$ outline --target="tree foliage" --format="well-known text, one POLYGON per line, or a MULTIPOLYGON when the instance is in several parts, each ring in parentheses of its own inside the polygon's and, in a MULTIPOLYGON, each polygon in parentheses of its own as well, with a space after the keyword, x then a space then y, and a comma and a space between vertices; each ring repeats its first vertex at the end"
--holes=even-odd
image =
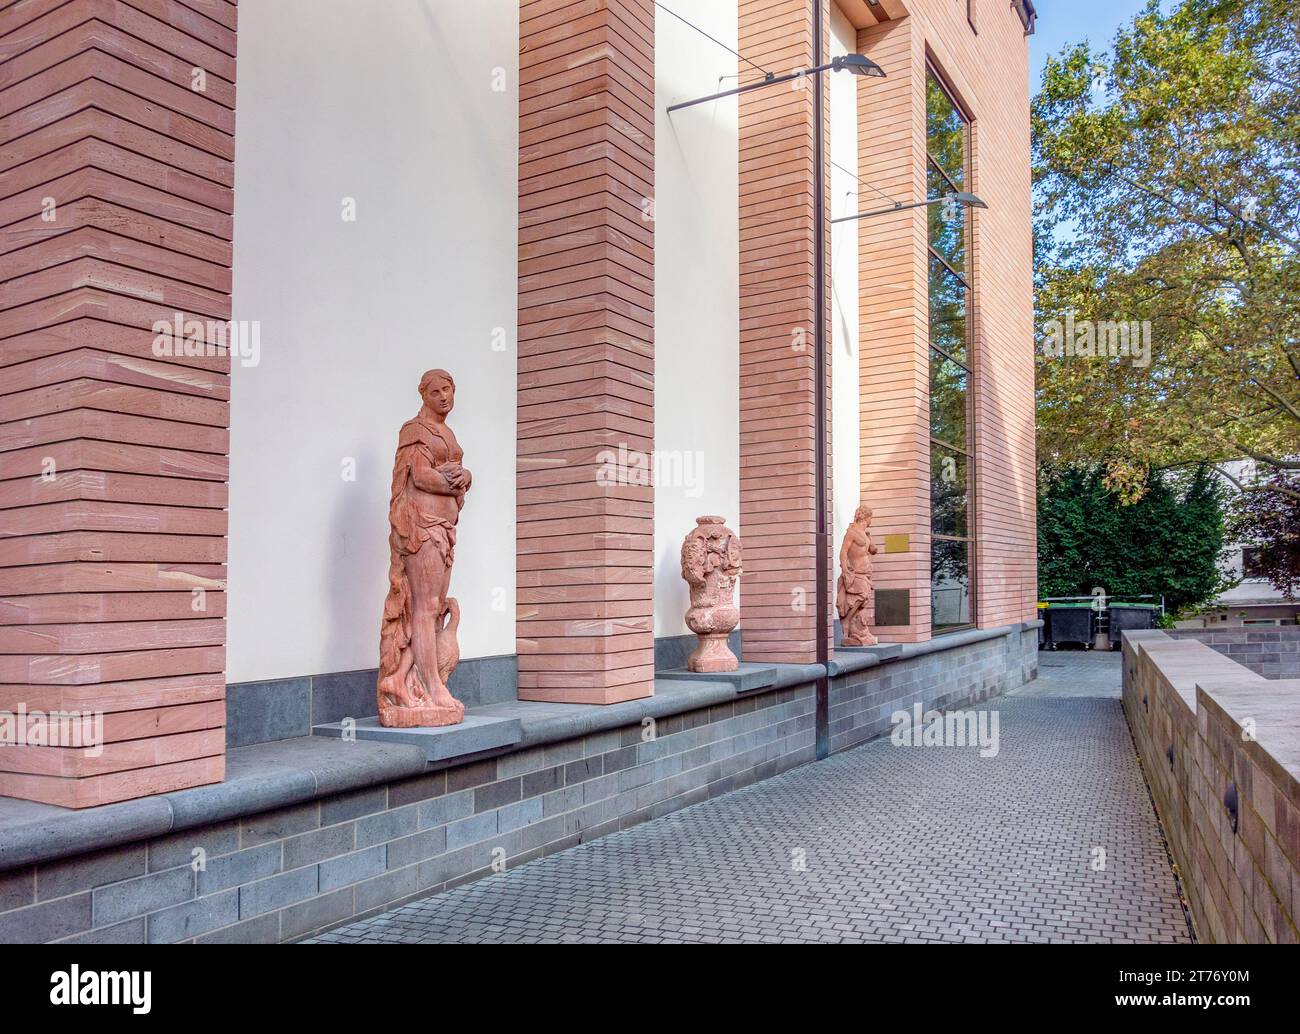
POLYGON ((1253 548, 1256 566, 1287 599, 1295 599, 1300 588, 1300 491, 1300 478, 1286 472, 1277 471, 1261 485, 1261 490, 1243 494, 1234 501, 1228 520, 1228 532, 1236 542, 1253 548))
POLYGON ((1140 493, 1150 470, 1200 461, 1250 456, 1281 468, 1300 468, 1293 458, 1300 453, 1300 63, 1300 6, 1292 0, 1183 0, 1165 14, 1153 0, 1102 54, 1081 42, 1048 61, 1032 111, 1036 194, 1036 291, 1039 327, 1054 319, 1151 321, 1151 365, 1110 358, 1039 358, 1039 454, 1053 463, 1104 463, 1107 483, 1130 500, 1140 493))
POLYGON ((1106 484, 1106 472, 1100 465, 1052 470, 1043 477, 1038 506, 1039 592, 1046 597, 1089 595, 1099 585, 1112 597, 1163 596, 1168 611, 1178 612, 1212 600, 1225 585, 1218 564, 1225 540, 1222 485, 1209 469, 1201 466, 1189 472, 1149 475, 1138 500, 1130 503, 1106 484))

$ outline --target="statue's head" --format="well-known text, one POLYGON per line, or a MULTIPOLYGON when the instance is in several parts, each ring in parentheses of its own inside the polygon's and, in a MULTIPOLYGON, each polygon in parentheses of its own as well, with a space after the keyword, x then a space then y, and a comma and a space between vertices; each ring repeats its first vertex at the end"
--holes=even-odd
POLYGON ((855 512, 854 522, 868 523, 872 520, 873 512, 870 506, 864 504, 859 506, 855 512))
POLYGON ((448 414, 454 406, 455 384, 450 374, 444 370, 435 369, 425 372, 419 383, 419 394, 429 409, 444 416, 448 414))

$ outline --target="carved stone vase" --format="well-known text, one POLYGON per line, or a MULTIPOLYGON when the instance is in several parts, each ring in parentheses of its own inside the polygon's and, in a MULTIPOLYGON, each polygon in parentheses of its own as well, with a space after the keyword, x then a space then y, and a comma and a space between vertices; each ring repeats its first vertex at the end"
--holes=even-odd
POLYGON ((459 659, 457 632, 460 616, 457 601, 448 595, 459 515, 472 482, 470 472, 462 466, 463 452, 445 419, 454 406, 455 383, 446 371, 430 370, 420 379, 421 410, 400 431, 393 472, 390 500, 390 551, 389 590, 383 607, 377 699, 381 726, 402 728, 459 724, 464 718, 464 704, 452 696, 446 685, 459 659))
POLYGON ((697 517, 697 527, 686 535, 681 549, 681 572, 689 587, 691 605, 685 616, 686 624, 699 638, 699 644, 687 660, 687 668, 694 672, 724 672, 737 670, 739 662, 727 643, 728 636, 738 623, 740 615, 735 599, 735 584, 741 573, 741 544, 738 536, 725 525, 725 518, 718 516, 697 517))

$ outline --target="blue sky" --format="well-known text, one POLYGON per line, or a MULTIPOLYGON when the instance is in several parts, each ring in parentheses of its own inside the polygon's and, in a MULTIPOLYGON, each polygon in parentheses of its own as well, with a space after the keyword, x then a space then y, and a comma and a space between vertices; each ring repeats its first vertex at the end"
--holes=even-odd
POLYGON ((1065 46, 1086 38, 1092 42, 1095 49, 1107 48, 1119 27, 1129 22, 1146 5, 1144 0, 1034 0, 1039 15, 1035 35, 1030 37, 1031 94, 1037 92, 1042 68, 1048 55, 1057 55, 1065 46))

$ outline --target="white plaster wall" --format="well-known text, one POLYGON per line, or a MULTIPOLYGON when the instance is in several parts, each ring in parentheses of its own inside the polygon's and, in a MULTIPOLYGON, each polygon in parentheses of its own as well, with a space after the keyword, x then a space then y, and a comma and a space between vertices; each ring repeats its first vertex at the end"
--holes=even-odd
POLYGON ((261 321, 261 365, 235 370, 232 399, 228 679, 233 682, 374 667, 386 584, 389 481, 398 428, 420 408, 415 386, 424 369, 445 366, 458 380, 457 408, 451 420, 475 479, 461 522, 452 590, 462 606, 461 643, 464 657, 513 652, 518 4, 512 2, 454 3, 443 0, 245 0, 240 6, 234 318, 261 321), (342 199, 356 199, 356 222, 342 221, 342 199), (494 328, 504 328, 504 347, 493 351, 494 328), (344 480, 343 464, 355 460, 355 481, 344 480))
MULTIPOLYGON (((831 243, 832 306, 832 432, 833 540, 836 551, 859 503, 859 310, 858 225, 853 221, 832 226, 831 243)), ((830 74, 830 127, 828 144, 831 158, 829 206, 833 218, 861 210, 869 197, 860 198, 858 180, 846 170, 858 170, 857 92, 861 77, 842 73, 830 74)), ((831 57, 856 52, 856 31, 837 6, 831 5, 831 57)))
MULTIPOLYGON (((680 543, 699 515, 720 514, 743 536, 739 512, 739 245, 737 99, 733 98, 701 104, 667 115, 667 105, 736 86, 737 58, 660 9, 656 11, 655 336, 656 450, 663 461, 655 492, 655 635, 687 634, 684 617, 690 599, 680 573, 680 543)), ((733 49, 738 41, 736 0, 680 0, 667 5, 733 49)))

